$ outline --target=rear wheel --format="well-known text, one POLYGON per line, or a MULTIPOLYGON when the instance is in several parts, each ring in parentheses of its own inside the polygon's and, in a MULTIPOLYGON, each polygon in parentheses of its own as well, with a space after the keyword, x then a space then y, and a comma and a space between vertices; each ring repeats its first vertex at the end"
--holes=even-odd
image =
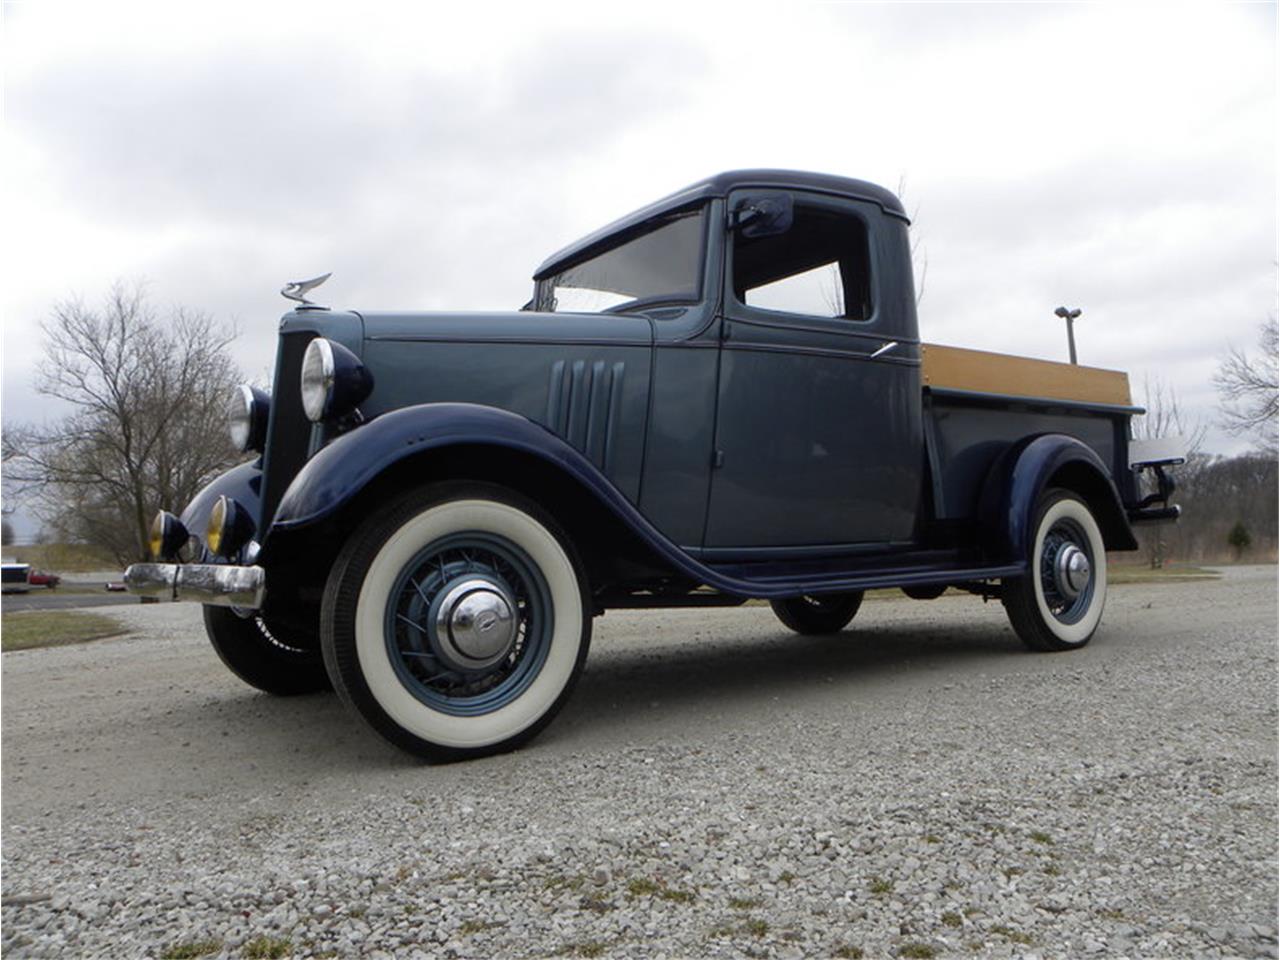
POLYGON ((1027 575, 1003 580, 1002 601, 1016 633, 1031 650, 1060 651, 1080 648, 1088 643, 1100 622, 1106 598, 1107 576, 1105 546, 1099 526, 1087 504, 1075 494, 1062 490, 1048 490, 1039 502, 1027 575))
POLYGON ((806 635, 829 634, 843 630, 857 613, 863 598, 863 593, 859 591, 853 593, 802 597, 771 601, 772 609, 780 621, 795 632, 806 635))
POLYGON ((423 488, 370 518, 356 531, 333 567, 324 595, 321 636, 325 662, 339 695, 382 736, 399 747, 432 760, 451 760, 506 751, 526 742, 550 722, 566 700, 581 671, 589 645, 591 622, 585 579, 569 541, 552 518, 528 499, 494 485, 449 483, 423 488))
POLYGON ((207 634, 220 659, 240 679, 259 690, 276 695, 298 695, 326 690, 331 687, 317 642, 305 643, 282 630, 273 631, 266 621, 258 616, 242 617, 228 607, 205 605, 204 620, 207 634))

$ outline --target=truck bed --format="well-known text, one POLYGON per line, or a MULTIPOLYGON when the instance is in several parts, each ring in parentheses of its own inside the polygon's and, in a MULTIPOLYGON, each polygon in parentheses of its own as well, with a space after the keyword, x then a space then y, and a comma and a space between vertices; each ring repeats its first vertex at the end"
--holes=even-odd
POLYGON ((1109 468, 1124 501, 1129 502, 1134 494, 1128 463, 1129 418, 1143 410, 1132 405, 1128 376, 1124 372, 924 343, 921 350, 925 434, 934 517, 941 520, 971 518, 983 483, 993 463, 1009 445, 1032 434, 1059 433, 1075 437, 1095 451, 1109 468))

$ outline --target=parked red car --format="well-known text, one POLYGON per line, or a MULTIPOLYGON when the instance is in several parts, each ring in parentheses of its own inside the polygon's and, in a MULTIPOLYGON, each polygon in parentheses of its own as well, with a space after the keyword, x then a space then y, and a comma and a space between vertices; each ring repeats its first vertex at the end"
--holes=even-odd
POLYGON ((45 586, 51 589, 57 587, 61 581, 60 575, 32 569, 27 580, 30 586, 45 586))

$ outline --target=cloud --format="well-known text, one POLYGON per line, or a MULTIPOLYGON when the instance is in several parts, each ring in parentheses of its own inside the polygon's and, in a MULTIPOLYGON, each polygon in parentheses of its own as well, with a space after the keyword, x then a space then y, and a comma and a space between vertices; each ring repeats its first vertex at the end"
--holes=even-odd
POLYGON ((1166 9, 1121 5, 826 5, 680 9, 629 7, 604 16, 599 6, 467 7, 443 17, 437 8, 256 5, 226 8, 134 4, 7 6, 4 263, 4 417, 36 418, 48 409, 31 392, 29 373, 41 347, 32 325, 57 299, 77 290, 92 300, 116 278, 148 277, 157 303, 186 302, 241 325, 237 356, 251 376, 270 368, 281 283, 332 269, 327 302, 361 308, 467 309, 517 306, 529 296, 529 272, 550 251, 634 207, 719 169, 769 164, 828 171, 894 184, 904 172, 930 264, 922 316, 926 339, 1046 356, 1062 355, 1064 335, 1050 313, 1059 302, 1082 306, 1081 356, 1106 366, 1159 371, 1207 418, 1214 411, 1209 376, 1228 339, 1244 344, 1275 301, 1274 6, 1242 5, 1166 9))

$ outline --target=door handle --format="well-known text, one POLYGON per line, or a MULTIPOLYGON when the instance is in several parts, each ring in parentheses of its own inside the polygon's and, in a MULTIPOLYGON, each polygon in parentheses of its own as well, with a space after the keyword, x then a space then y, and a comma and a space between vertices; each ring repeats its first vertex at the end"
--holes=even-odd
POLYGON ((868 359, 875 359, 887 353, 900 345, 897 341, 890 341, 879 348, 872 353, 868 355, 868 359))

